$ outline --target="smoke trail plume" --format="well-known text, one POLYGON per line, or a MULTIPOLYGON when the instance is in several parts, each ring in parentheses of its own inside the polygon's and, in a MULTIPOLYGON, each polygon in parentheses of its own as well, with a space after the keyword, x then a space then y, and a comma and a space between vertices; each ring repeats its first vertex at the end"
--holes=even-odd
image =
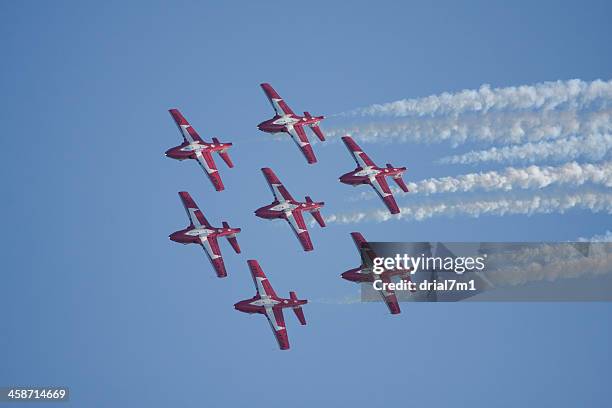
POLYGON ((612 242, 612 232, 608 230, 603 234, 601 234, 595 235, 589 238, 586 238, 582 237, 578 238, 578 242, 612 242))
POLYGON ((612 213, 612 193, 587 190, 580 191, 576 190, 570 193, 563 191, 556 191, 527 196, 515 194, 506 194, 502 197, 494 198, 486 197, 469 201, 465 200, 455 200, 440 202, 428 202, 401 208, 401 213, 394 216, 384 209, 366 212, 342 213, 331 215, 325 219, 328 223, 351 224, 367 221, 373 221, 380 222, 401 219, 408 221, 421 221, 438 216, 452 217, 457 216, 463 216, 478 218, 482 215, 495 215, 500 216, 517 214, 524 215, 562 213, 572 209, 581 209, 593 212, 601 212, 612 213))
POLYGON ((490 145, 496 143, 513 144, 563 138, 579 135, 599 133, 612 133, 612 109, 592 112, 564 111, 534 112, 492 112, 481 115, 470 114, 458 116, 430 118, 416 118, 402 119, 384 122, 372 122, 324 130, 328 139, 338 138, 347 134, 353 135, 357 140, 367 142, 390 142, 427 144, 446 143, 454 147, 467 142, 476 142, 490 145))
POLYGON ((496 286, 502 285, 519 285, 535 281, 554 281, 565 278, 574 278, 589 275, 600 275, 612 273, 612 245, 605 243, 588 244, 588 251, 584 252, 579 250, 574 243, 561 244, 557 243, 551 243, 528 247, 515 251, 489 254, 487 261, 487 268, 486 275, 496 286))
POLYGON ((612 81, 597 80, 588 82, 577 79, 563 81, 545 82, 532 85, 525 85, 516 87, 494 88, 486 84, 475 90, 465 90, 455 93, 443 93, 422 98, 406 99, 388 103, 373 105, 344 113, 343 116, 392 116, 396 117, 415 116, 424 116, 459 115, 467 112, 486 113, 492 111, 517 111, 540 110, 546 111, 558 109, 567 110, 577 109, 600 108, 608 106, 612 95, 612 81))
POLYGON ((538 189, 554 185, 581 186, 587 183, 603 185, 607 187, 612 187, 612 161, 599 164, 579 164, 573 161, 560 166, 531 166, 524 168, 516 168, 510 167, 500 172, 494 171, 465 174, 454 177, 432 178, 423 180, 416 183, 409 183, 409 187, 413 192, 427 195, 441 193, 468 192, 479 190, 487 191, 500 190, 508 191, 516 189, 538 189))
POLYGON ((486 162, 508 163, 523 162, 531 163, 544 160, 559 161, 575 160, 581 158, 595 161, 605 159, 608 155, 612 147, 612 133, 594 134, 580 136, 574 136, 564 139, 501 147, 495 147, 484 150, 473 151, 463 154, 444 157, 437 162, 444 164, 472 164, 486 162))
MULTIPOLYGON (((558 166, 531 166, 523 168, 517 168, 509 167, 502 171, 494 171, 464 174, 452 177, 431 178, 407 184, 411 192, 408 196, 414 194, 429 195, 443 193, 461 193, 477 191, 503 191, 537 189, 558 185, 577 187, 587 184, 602 185, 606 187, 612 187, 612 161, 598 164, 582 164, 571 162, 558 166)), ((357 201, 378 197, 374 192, 366 191, 348 200, 357 201)), ((391 187, 394 194, 404 194, 399 188, 391 187)))

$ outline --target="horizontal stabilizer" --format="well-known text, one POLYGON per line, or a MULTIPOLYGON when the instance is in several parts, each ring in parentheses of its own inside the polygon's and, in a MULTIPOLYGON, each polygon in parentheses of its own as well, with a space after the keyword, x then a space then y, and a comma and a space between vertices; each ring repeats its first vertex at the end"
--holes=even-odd
MULTIPOLYGON (((323 218, 320 213, 319 209, 317 207, 316 209, 310 210, 310 212, 313 217, 316 221, 321 227, 325 227, 326 225, 323 218)), ((313 201, 310 196, 306 196, 306 202, 309 203, 313 203, 313 201)), ((324 203, 319 203, 322 204, 324 203)))
POLYGON ((393 179, 400 188, 405 192, 409 192, 409 190, 407 186, 401 176, 402 175, 393 178, 393 179))
POLYGON ((229 168, 233 168, 234 166, 234 165, 228 153, 224 151, 220 152, 219 151, 219 155, 229 168))
POLYGON ((320 125, 310 125, 310 127, 315 135, 317 136, 320 141, 325 141, 325 138, 319 126, 320 125))
MULTIPOLYGON (((293 310, 301 325, 306 325, 306 321, 303 310, 301 306, 295 306, 294 305, 293 310)), ((297 296, 295 292, 291 291, 290 293, 290 297, 293 301, 298 300, 297 296)))
MULTIPOLYGON (((235 166, 234 165, 228 153, 226 152, 230 145, 231 147, 231 143, 226 143, 227 146, 228 147, 220 151, 218 151, 219 155, 229 168, 233 168, 235 166)), ((215 137, 212 138, 213 143, 218 145, 222 145, 223 143, 219 141, 220 140, 215 137)))
POLYGON ((313 217, 321 227, 325 227, 326 225, 318 209, 314 211, 312 211, 311 214, 313 217))
POLYGON ((399 174, 393 176, 393 179, 398 186, 405 192, 409 192, 409 190, 407 186, 402 178, 403 171, 405 171, 405 168, 401 168, 397 169, 392 166, 391 164, 387 163, 386 166, 388 169, 399 170, 404 170, 399 174))
MULTIPOLYGON (((227 236, 227 239, 230 244, 236 253, 241 253, 241 250, 236 237, 236 233, 227 236)), ((227 222, 223 222, 222 224, 224 229, 229 229, 231 228, 227 222)), ((239 228, 234 229, 238 232, 240 232, 239 228)))
MULTIPOLYGON (((317 136, 320 141, 325 141, 325 138, 319 126, 319 122, 318 121, 314 123, 310 125, 309 125, 313 132, 317 136)), ((308 112, 304 112, 304 116, 308 119, 312 119, 312 115, 308 112)))
MULTIPOLYGON (((411 276, 412 276, 410 271, 409 271, 400 276, 402 277, 401 278, 408 282, 412 281, 411 276)), ((416 292, 416 289, 412 289, 410 290, 412 293, 416 292)))
POLYGON ((227 237, 228 241, 236 253, 241 253, 241 250, 239 245, 235 236, 231 237, 227 237))

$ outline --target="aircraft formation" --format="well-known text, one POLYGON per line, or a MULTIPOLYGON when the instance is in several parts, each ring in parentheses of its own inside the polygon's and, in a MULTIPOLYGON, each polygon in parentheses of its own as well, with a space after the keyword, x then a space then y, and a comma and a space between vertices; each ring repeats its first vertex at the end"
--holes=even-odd
MULTIPOLYGON (((266 316, 281 351, 290 348, 283 312, 284 308, 291 308, 302 326, 307 324, 302 307, 309 301, 298 299, 296 292, 291 291, 288 298, 282 298, 277 295, 257 260, 252 259, 247 261, 257 293, 251 298, 235 303, 234 309, 249 314, 258 313, 266 316)), ((227 273, 219 243, 219 238, 226 238, 235 252, 240 255, 241 249, 237 240, 241 228, 233 228, 224 220, 219 228, 211 225, 188 192, 182 191, 178 193, 189 222, 188 226, 169 235, 170 240, 183 244, 199 244, 206 254, 218 278, 226 277, 227 273)), ((254 211, 255 216, 269 220, 284 219, 290 226, 304 251, 312 251, 314 247, 303 214, 308 212, 321 228, 326 226, 320 211, 325 202, 316 202, 306 195, 304 201, 296 201, 271 168, 262 168, 261 170, 274 198, 272 202, 254 211)), ((183 143, 167 150, 165 156, 181 161, 188 159, 196 160, 208 177, 217 192, 225 189, 221 176, 214 160, 213 153, 217 153, 230 169, 234 167, 228 153, 233 143, 224 143, 213 137, 210 142, 205 142, 177 108, 168 110, 183 137, 183 143)), ((258 130, 268 133, 287 133, 297 145, 309 164, 317 163, 317 159, 304 128, 309 127, 321 142, 326 140, 319 126, 325 116, 312 116, 308 111, 302 116, 296 115, 269 83, 262 83, 261 87, 275 111, 275 116, 257 125, 258 130)), ((386 179, 390 176, 403 192, 409 191, 402 177, 407 167, 394 167, 390 164, 379 168, 349 135, 341 138, 358 166, 353 170, 339 177, 339 182, 355 186, 367 184, 372 186, 392 215, 401 212, 386 179)), ((360 233, 354 232, 350 234, 362 256, 362 264, 358 267, 342 273, 341 278, 358 283, 377 281, 389 282, 395 276, 410 280, 410 272, 390 270, 377 275, 372 272, 371 264, 376 255, 368 243, 360 233)), ((379 291, 391 314, 401 313, 394 291, 379 291)))

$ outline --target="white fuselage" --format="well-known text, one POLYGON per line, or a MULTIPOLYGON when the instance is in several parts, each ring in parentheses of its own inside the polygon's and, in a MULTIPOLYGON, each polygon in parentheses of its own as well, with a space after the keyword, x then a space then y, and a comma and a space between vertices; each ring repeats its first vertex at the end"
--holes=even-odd
POLYGON ((186 232, 187 235, 205 237, 216 232, 214 229, 209 229, 205 227, 197 227, 186 232))
POLYGON ((296 207, 297 209, 298 205, 290 203, 291 202, 284 201, 270 208, 273 211, 287 211, 292 212, 296 207))
POLYGON ((271 307, 281 302, 270 298, 266 296, 256 300, 252 302, 249 303, 254 306, 258 306, 271 307))
POLYGON ((192 142, 188 145, 180 149, 183 151, 193 151, 195 152, 205 150, 205 149, 215 147, 215 145, 214 144, 208 145, 203 145, 198 142, 200 141, 196 141, 192 142))
POLYGON ((281 125, 285 126, 288 125, 292 125, 298 122, 299 122, 299 120, 290 116, 286 115, 284 115, 273 121, 272 123, 276 125, 281 125))
POLYGON ((353 174, 356 176, 365 176, 370 178, 374 177, 380 173, 380 170, 377 170, 370 166, 368 166, 353 174))

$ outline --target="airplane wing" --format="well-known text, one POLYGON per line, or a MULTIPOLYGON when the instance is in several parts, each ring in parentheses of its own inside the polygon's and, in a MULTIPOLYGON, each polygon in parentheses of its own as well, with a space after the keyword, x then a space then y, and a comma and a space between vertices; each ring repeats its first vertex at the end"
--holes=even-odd
POLYGON ((350 136, 343 136, 342 139, 348 149, 351 153, 355 161, 359 167, 363 168, 371 166, 376 166, 374 162, 371 160, 367 154, 363 152, 363 151, 350 136))
POLYGON ((282 116, 290 115, 294 113, 288 105, 284 101, 277 92, 273 89, 271 85, 267 83, 261 83, 261 87, 268 98, 277 115, 282 116))
POLYGON ((200 240, 201 244, 209 258, 215 270, 218 277, 223 277, 227 276, 225 267, 218 243, 217 238, 209 235, 210 236, 200 236, 200 240))
POLYGON ((281 350, 289 349, 289 342, 287 332, 285 325, 283 313, 281 308, 265 307, 265 314, 275 336, 279 346, 281 350))
POLYGON ((202 151, 196 150, 195 152, 196 158, 199 164, 205 172, 206 172, 216 191, 220 191, 224 190, 224 186, 220 177, 218 170, 214 161, 210 153, 206 151, 202 151))
POLYGON ((201 138, 195 130, 184 117, 178 109, 170 109, 169 111, 181 133, 185 142, 191 143, 198 142, 204 143, 201 138))
POLYGON ((357 232, 352 232, 351 236, 359 252, 362 257, 362 262, 366 265, 372 265, 376 257, 376 253, 372 249, 369 244, 362 235, 361 233, 357 232))
MULTIPOLYGON (((380 290, 381 297, 386 304, 391 314, 398 314, 401 312, 397 298, 393 290, 380 290)), ((390 283, 391 279, 389 275, 385 274, 381 274, 380 276, 383 283, 390 283)))
POLYGON ((302 212, 298 210, 294 210, 286 213, 286 218, 303 247, 304 251, 309 251, 313 250, 313 245, 310 238, 303 216, 302 212))
POLYGON ((247 260, 255 286, 257 293, 260 297, 277 298, 277 296, 274 290, 268 280, 265 274, 256 260, 247 260))
POLYGON ((273 171, 269 168, 261 168, 262 171, 274 196, 277 201, 282 202, 289 200, 293 200, 292 196, 280 181, 273 171))
POLYGON ((396 214, 400 212, 399 208, 389 187, 386 180, 384 175, 380 175, 380 174, 370 180, 371 184, 374 188, 392 214, 396 214))
POLYGON ((316 163, 317 161, 312 148, 305 132, 301 125, 287 125, 286 128, 289 133, 294 141, 298 146, 307 160, 308 164, 316 163))
POLYGON ((205 226, 209 227, 210 225, 205 217, 188 192, 183 191, 178 193, 188 216, 190 220, 191 225, 198 227, 205 226))

